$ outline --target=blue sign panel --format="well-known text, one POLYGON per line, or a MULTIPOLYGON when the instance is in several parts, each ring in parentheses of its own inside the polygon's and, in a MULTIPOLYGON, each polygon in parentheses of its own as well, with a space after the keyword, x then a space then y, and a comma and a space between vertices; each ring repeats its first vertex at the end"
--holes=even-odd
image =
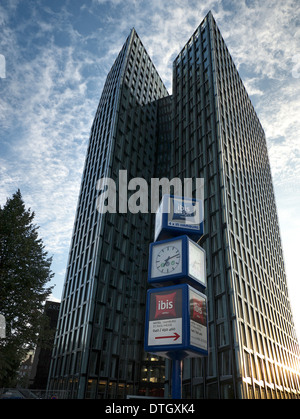
POLYGON ((187 236, 179 236, 168 240, 164 240, 150 244, 148 277, 148 281, 151 285, 156 286, 186 283, 201 289, 206 289, 206 253, 201 247, 187 236))
POLYGON ((191 198, 180 197, 169 195, 164 195, 160 205, 156 214, 155 231, 155 236, 154 240, 162 240, 168 237, 186 234, 194 240, 197 241, 203 234, 203 204, 202 200, 191 198))
POLYGON ((207 356, 208 352, 207 339, 207 297, 195 289, 186 284, 182 284, 171 287, 166 287, 148 290, 147 297, 146 322, 145 335, 145 351, 157 354, 160 356, 172 359, 175 351, 177 356, 181 358, 192 357, 207 356))

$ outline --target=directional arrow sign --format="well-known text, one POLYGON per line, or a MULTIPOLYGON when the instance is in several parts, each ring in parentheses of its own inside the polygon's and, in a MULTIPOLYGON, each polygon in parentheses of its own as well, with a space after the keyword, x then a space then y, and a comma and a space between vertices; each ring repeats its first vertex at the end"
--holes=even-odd
POLYGON ((174 342, 175 341, 179 338, 180 338, 180 335, 175 332, 173 336, 159 336, 154 338, 157 339, 170 339, 174 338, 174 342))
POLYGON ((164 345, 168 345, 181 344, 182 342, 182 318, 173 318, 171 319, 162 319, 149 321, 148 336, 148 344, 156 346, 164 345))

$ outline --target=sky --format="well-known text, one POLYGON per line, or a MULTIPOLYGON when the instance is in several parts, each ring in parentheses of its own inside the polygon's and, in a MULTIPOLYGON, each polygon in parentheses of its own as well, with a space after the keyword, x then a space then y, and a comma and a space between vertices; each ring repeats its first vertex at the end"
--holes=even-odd
POLYGON ((300 285, 298 268, 300 223, 300 0, 146 0, 0 0, 0 206, 5 205, 6 199, 20 188, 26 206, 36 213, 35 220, 49 256, 53 256, 52 271, 56 274, 50 285, 55 285, 52 298, 60 300, 62 292, 78 196, 91 126, 106 77, 131 28, 135 28, 167 88, 172 94, 172 64, 174 59, 206 15, 211 10, 223 36, 265 131, 276 199, 289 291, 297 333, 300 338, 300 285))

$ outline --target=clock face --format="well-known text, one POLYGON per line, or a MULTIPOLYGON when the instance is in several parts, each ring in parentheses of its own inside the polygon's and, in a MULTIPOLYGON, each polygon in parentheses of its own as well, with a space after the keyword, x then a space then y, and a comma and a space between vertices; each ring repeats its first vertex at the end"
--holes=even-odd
POLYGON ((161 251, 157 254, 156 261, 155 261, 157 269, 163 273, 170 273, 175 270, 178 266, 180 262, 181 258, 181 255, 177 247, 176 247, 172 245, 168 245, 160 250, 161 251))
POLYGON ((206 284, 205 271, 205 254, 201 249, 191 242, 189 242, 189 274, 196 278, 199 281, 204 284, 206 284))
POLYGON ((153 247, 152 254, 152 277, 159 277, 159 276, 175 274, 181 272, 182 268, 182 240, 178 240, 158 245, 153 247))

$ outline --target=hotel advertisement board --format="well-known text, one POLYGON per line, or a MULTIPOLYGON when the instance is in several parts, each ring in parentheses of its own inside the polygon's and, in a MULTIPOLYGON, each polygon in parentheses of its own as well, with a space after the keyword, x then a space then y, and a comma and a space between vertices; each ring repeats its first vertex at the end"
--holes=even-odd
POLYGON ((175 353, 183 358, 192 357, 205 356, 208 354, 207 337, 207 297, 199 291, 186 284, 179 285, 148 290, 147 297, 146 317, 145 340, 145 350, 163 357, 171 358, 175 353))

